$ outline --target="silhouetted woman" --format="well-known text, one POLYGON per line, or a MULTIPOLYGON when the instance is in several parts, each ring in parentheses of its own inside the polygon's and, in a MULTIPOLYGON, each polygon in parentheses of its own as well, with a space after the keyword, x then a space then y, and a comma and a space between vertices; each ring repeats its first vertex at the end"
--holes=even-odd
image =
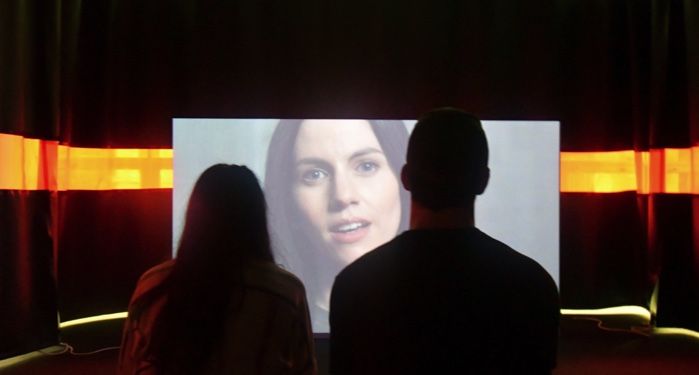
POLYGON ((118 373, 125 374, 229 374, 315 374, 316 367, 308 309, 303 285, 297 278, 274 264, 267 227, 265 200, 258 181, 247 167, 219 164, 209 168, 199 177, 192 191, 176 259, 168 261, 149 270, 140 279, 129 306, 129 316, 125 324, 118 373))

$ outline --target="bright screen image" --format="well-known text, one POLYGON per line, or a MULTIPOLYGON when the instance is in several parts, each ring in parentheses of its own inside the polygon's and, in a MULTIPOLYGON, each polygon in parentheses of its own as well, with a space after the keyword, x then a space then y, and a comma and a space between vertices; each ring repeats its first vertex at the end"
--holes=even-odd
MULTIPOLYGON (((257 175, 267 200, 270 232, 276 262, 299 277, 306 287, 314 333, 329 333, 328 314, 330 292, 336 273, 362 255, 408 229, 410 204, 409 193, 402 188, 399 175, 404 162, 409 134, 415 124, 415 120, 338 120, 220 119, 174 119, 173 256, 182 230, 188 199, 195 181, 206 168, 217 163, 246 165, 257 175)), ((483 195, 477 196, 475 208, 476 227, 539 262, 559 284, 559 123, 552 121, 482 121, 489 145, 490 182, 483 195)))

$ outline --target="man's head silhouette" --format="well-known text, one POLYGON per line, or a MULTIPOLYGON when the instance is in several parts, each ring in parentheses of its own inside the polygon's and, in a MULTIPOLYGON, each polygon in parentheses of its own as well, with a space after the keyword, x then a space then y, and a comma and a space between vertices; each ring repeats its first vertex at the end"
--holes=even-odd
POLYGON ((437 211, 447 208, 467 207, 472 205, 474 198, 485 190, 489 179, 488 156, 488 147, 486 138, 479 119, 463 111, 451 108, 441 108, 426 113, 417 123, 410 137, 407 154, 407 161, 402 171, 401 175, 404 186, 411 192, 412 200, 430 210, 437 211))

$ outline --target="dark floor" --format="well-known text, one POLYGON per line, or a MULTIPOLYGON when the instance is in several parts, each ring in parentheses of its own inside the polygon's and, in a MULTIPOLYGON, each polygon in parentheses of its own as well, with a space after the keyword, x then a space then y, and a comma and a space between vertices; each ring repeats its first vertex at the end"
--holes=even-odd
MULTIPOLYGON (((699 374, 699 338, 681 334, 652 334, 645 328, 643 318, 628 316, 563 316, 561 323, 561 338, 559 346, 559 363, 555 374, 699 374)), ((62 331, 62 341, 72 346, 74 354, 68 353, 53 355, 43 355, 24 362, 0 369, 1 374, 61 375, 68 374, 113 374, 116 365, 122 320, 114 320, 67 328, 62 331), (93 354, 85 354, 101 349, 107 349, 93 354)), ((317 355, 322 374, 327 373, 327 363, 328 355, 327 340, 318 340, 317 345, 317 355)))

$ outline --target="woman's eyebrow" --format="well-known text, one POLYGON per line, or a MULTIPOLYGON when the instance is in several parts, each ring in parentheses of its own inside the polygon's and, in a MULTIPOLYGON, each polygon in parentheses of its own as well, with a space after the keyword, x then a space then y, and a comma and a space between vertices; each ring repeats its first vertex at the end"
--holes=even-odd
POLYGON ((300 160, 296 161, 296 165, 301 165, 305 164, 316 165, 326 166, 330 164, 325 160, 321 158, 313 157, 305 157, 307 158, 298 159, 300 160))
POLYGON ((368 154, 376 153, 383 154, 383 153, 384 152, 379 149, 371 147, 368 147, 354 152, 349 158, 349 160, 365 156, 368 154))

